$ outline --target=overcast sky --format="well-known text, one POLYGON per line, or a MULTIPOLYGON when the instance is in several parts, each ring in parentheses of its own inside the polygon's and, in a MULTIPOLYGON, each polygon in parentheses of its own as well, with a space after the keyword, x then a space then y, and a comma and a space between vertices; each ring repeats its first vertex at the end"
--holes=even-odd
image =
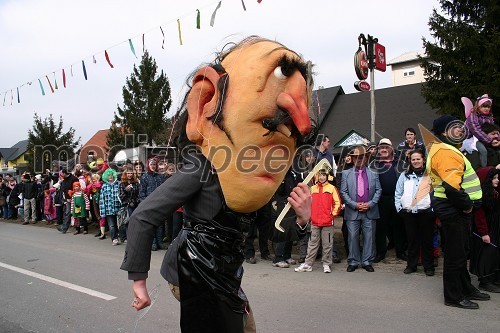
MULTIPOLYGON (((122 89, 135 64, 139 64, 142 53, 142 34, 145 33, 145 46, 169 79, 173 96, 172 115, 177 108, 187 75, 201 63, 212 60, 214 53, 229 41, 237 41, 248 35, 258 35, 281 42, 315 63, 315 88, 341 85, 347 94, 354 92, 353 82, 357 80, 353 66, 353 57, 358 45, 357 38, 360 33, 374 35, 386 48, 388 61, 405 52, 421 50, 423 37, 430 38, 428 20, 433 8, 440 8, 437 0, 404 1, 400 0, 369 1, 311 0, 264 0, 259 4, 254 0, 244 0, 247 10, 243 11, 242 0, 224 0, 216 15, 214 27, 210 27, 210 19, 219 1, 183 0, 105 0, 68 1, 60 0, 0 0, 0 112, 1 118, 0 147, 10 147, 21 140, 27 139, 27 131, 33 127, 33 116, 35 112, 43 118, 53 114, 57 122, 62 115, 65 131, 73 126, 83 145, 97 130, 109 128, 117 104, 122 104, 122 89), (49 77, 53 87, 55 76, 59 89, 52 94, 45 75, 49 77), (196 30, 196 8, 201 12, 201 30, 196 30), (179 45, 177 19, 180 19, 183 45, 179 45), (67 79, 67 88, 63 88, 61 71, 64 67, 67 79), (110 68, 104 57, 104 49, 108 53, 114 68, 110 68), (132 54, 128 42, 129 37, 133 42, 137 58, 132 54), (88 79, 84 79, 81 60, 85 61, 88 79), (42 82, 46 95, 42 96, 38 80, 42 82), (17 103, 16 87, 19 87, 21 103, 17 103), (163 40, 160 25, 165 33, 164 50, 162 46, 163 40), (14 94, 11 107, 11 88, 14 94)), ((393 84, 389 67, 386 73, 375 72, 376 89, 389 87, 393 84)))

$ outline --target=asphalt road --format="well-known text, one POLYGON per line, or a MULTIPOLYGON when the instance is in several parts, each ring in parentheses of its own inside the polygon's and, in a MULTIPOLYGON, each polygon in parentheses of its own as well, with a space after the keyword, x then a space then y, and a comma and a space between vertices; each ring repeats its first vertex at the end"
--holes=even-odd
MULTIPOLYGON (((109 239, 100 241, 91 235, 60 234, 53 228, 0 221, 0 317, 0 333, 53 332, 179 332, 179 304, 170 294, 166 283, 158 273, 165 250, 153 253, 150 276, 148 283, 150 290, 157 292, 156 302, 146 311, 137 313, 130 306, 132 299, 131 284, 119 267, 123 257, 124 245, 112 246, 109 239)), ((268 261, 260 261, 254 265, 245 264, 243 287, 252 305, 259 332, 497 332, 499 327, 500 295, 492 293, 492 300, 480 303, 480 310, 464 310, 443 306, 441 274, 428 278, 421 272, 407 276, 401 273, 405 263, 388 260, 384 263, 376 264, 374 274, 361 270, 351 273, 345 271, 346 263, 334 264, 332 274, 324 274, 318 261, 311 273, 295 273, 292 268, 285 269, 273 268, 268 261)))

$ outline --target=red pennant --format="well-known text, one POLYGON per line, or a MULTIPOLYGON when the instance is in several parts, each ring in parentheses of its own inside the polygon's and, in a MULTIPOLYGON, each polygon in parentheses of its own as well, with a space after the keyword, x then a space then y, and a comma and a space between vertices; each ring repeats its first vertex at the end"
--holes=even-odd
POLYGON ((54 90, 52 85, 47 75, 46 74, 46 78, 48 82, 52 93, 54 93, 54 90))
POLYGON ((63 85, 65 89, 66 87, 66 78, 65 71, 66 70, 62 69, 62 73, 63 85))
POLYGON ((105 51, 105 58, 111 68, 115 68, 114 67, 110 61, 109 56, 106 50, 105 51))

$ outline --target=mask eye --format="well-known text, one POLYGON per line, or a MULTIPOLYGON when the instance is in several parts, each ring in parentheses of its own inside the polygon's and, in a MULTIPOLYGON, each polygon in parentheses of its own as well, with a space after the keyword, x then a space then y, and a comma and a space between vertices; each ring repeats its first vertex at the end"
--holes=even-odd
POLYGON ((274 71, 274 75, 277 79, 282 80, 284 80, 288 77, 283 73, 281 65, 280 67, 279 65, 278 67, 276 67, 274 71))

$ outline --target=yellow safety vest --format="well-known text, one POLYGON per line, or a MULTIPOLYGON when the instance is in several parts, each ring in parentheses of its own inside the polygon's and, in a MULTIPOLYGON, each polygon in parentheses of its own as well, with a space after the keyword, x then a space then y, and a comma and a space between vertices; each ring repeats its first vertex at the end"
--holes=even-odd
POLYGON ((437 174, 432 171, 431 165, 431 161, 433 157, 439 149, 448 149, 454 151, 464 159, 465 169, 462 179, 461 186, 472 201, 480 200, 482 197, 482 193, 480 181, 476 173, 467 158, 456 148, 450 145, 442 143, 433 143, 427 158, 426 166, 426 170, 431 179, 435 197, 446 199, 445 189, 442 185, 443 180, 437 174))

